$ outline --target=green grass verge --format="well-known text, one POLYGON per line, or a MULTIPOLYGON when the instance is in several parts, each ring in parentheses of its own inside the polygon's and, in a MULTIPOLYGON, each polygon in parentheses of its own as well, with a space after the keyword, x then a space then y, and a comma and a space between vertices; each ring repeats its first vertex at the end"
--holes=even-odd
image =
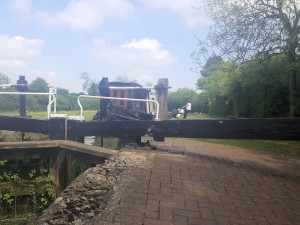
MULTIPOLYGON (((212 115, 207 114, 193 113, 189 113, 187 119, 191 120, 198 119, 220 119, 220 117, 212 115)), ((28 111, 26 115, 30 116, 35 119, 47 119, 47 112, 45 111, 40 111, 36 112, 32 111, 28 111)), ((96 110, 84 110, 83 113, 83 115, 86 121, 91 121, 93 116, 96 114, 96 110)), ((71 111, 57 111, 58 114, 66 114, 69 116, 78 116, 80 115, 80 111, 78 110, 73 110, 71 111)), ((19 112, 17 111, 11 111, 7 112, 0 112, 0 115, 11 116, 15 116, 19 115, 19 112)), ((182 119, 183 115, 182 114, 180 118, 177 119, 182 119)))
POLYGON ((210 114, 196 113, 190 113, 187 115, 187 119, 221 119, 219 118, 223 119, 219 116, 211 115, 210 114))
MULTIPOLYGON (((28 113, 27 111, 27 116, 30 116, 35 119, 47 119, 47 112, 45 111, 37 112, 29 111, 28 113)), ((84 110, 83 113, 83 115, 86 121, 91 121, 93 116, 96 114, 96 110, 84 110)), ((57 111, 58 114, 66 114, 69 116, 80 116, 80 111, 78 110, 75 110, 71 111, 57 111)), ((19 112, 15 111, 16 112, 0 112, 0 115, 5 116, 15 116, 19 115, 19 112)))
POLYGON ((213 143, 227 145, 232 146, 241 147, 249 149, 257 150, 265 152, 271 152, 287 154, 296 156, 300 156, 300 141, 282 141, 260 140, 242 140, 222 139, 193 139, 195 140, 203 142, 213 143))

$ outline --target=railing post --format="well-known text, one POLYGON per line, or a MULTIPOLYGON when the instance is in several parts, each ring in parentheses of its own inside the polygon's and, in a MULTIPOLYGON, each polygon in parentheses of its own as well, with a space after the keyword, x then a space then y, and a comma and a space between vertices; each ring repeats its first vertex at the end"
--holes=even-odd
POLYGON ((166 78, 160 78, 158 81, 157 85, 155 85, 155 89, 157 93, 157 100, 159 104, 159 116, 160 120, 165 120, 167 119, 168 111, 167 103, 168 93, 169 84, 168 83, 168 79, 166 78))
MULTIPOLYGON (((98 88, 100 96, 109 97, 109 88, 110 84, 107 77, 103 77, 99 84, 98 88)), ((101 121, 107 117, 107 109, 109 101, 108 99, 101 99, 100 102, 100 121, 101 121)))
MULTIPOLYGON (((168 111, 167 103, 168 93, 169 84, 168 83, 168 79, 166 78, 160 78, 158 81, 157 85, 155 85, 155 89, 157 94, 157 100, 159 104, 159 114, 160 120, 165 120, 167 119, 168 111)), ((164 141, 165 139, 165 137, 161 136, 154 136, 154 140, 159 141, 164 141)))
MULTIPOLYGON (((19 80, 17 80, 17 90, 20 92, 26 92, 28 89, 28 83, 26 79, 25 80, 25 76, 21 75, 19 76, 19 80)), ((20 104, 19 109, 20 113, 20 117, 26 117, 26 95, 20 95, 19 98, 19 102, 20 104)))

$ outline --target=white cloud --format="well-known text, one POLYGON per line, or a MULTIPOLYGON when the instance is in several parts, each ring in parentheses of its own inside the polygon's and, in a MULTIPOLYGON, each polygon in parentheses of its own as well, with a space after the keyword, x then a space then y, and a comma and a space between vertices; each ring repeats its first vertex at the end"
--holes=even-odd
POLYGON ((152 39, 144 38, 145 39, 137 40, 133 39, 132 41, 122 45, 122 48, 126 49, 130 51, 134 51, 138 57, 141 53, 146 54, 144 53, 150 54, 153 58, 154 60, 159 62, 161 60, 167 62, 171 60, 172 60, 172 56, 170 54, 167 50, 163 50, 161 45, 156 39, 152 39))
POLYGON ((1 72, 15 73, 22 72, 27 66, 27 62, 38 57, 40 55, 42 46, 43 46, 43 41, 39 39, 30 39, 19 36, 10 37, 6 35, 0 35, 0 64, 1 72))
POLYGON ((134 40, 131 41, 119 46, 115 46, 100 39, 95 39, 93 46, 93 55, 97 60, 108 63, 112 65, 119 66, 126 68, 127 71, 134 68, 136 69, 139 68, 144 70, 148 70, 152 68, 167 66, 173 63, 177 59, 167 50, 163 49, 162 45, 155 39, 144 38, 140 40, 134 40))
POLYGON ((128 76, 131 80, 135 80, 142 84, 149 82, 156 83, 158 78, 164 76, 165 72, 171 67, 173 67, 177 59, 171 52, 164 48, 162 44, 156 39, 145 38, 138 40, 134 39, 124 44, 118 45, 113 45, 101 39, 95 39, 92 48, 92 56, 97 62, 97 67, 109 74, 116 77, 122 75, 128 76))
POLYGON ((184 18, 187 25, 191 27, 193 27, 199 25, 208 25, 212 22, 211 21, 207 15, 206 16, 204 5, 202 1, 196 0, 175 0, 177 1, 171 0, 140 0, 144 5, 146 8, 151 9, 166 9, 178 14, 184 18))
POLYGON ((12 11, 17 12, 29 12, 31 10, 32 6, 32 0, 10 0, 8 4, 9 7, 12 11))
POLYGON ((8 70, 12 70, 10 69, 14 68, 14 70, 19 71, 21 69, 22 69, 26 68, 26 64, 23 61, 19 60, 14 60, 0 59, 0 67, 2 71, 8 70))
POLYGON ((11 37, 6 35, 0 35, 0 72, 8 75, 13 83, 17 80, 20 74, 24 74, 26 76, 26 80, 30 82, 38 77, 45 78, 49 84, 57 86, 59 84, 58 77, 56 73, 51 71, 46 71, 36 70, 32 65, 32 61, 34 62, 40 56, 44 42, 39 39, 32 39, 21 36, 15 36, 11 37))
POLYGON ((0 35, 0 59, 10 59, 29 60, 33 58, 36 58, 40 54, 42 46, 43 46, 43 41, 39 39, 30 39, 19 36, 10 37, 6 35, 0 35))
POLYGON ((108 0, 110 1, 102 0, 71 0, 67 6, 63 11, 52 14, 47 14, 44 12, 37 12, 37 19, 42 23, 50 25, 67 27, 73 29, 92 29, 101 26, 105 20, 109 18, 116 19, 120 19, 128 17, 134 10, 133 6, 125 0, 108 0))

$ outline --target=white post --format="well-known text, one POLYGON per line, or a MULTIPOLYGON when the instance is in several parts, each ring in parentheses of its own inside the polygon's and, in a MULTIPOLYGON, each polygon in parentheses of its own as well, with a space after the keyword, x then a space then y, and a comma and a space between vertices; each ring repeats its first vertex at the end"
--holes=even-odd
MULTIPOLYGON (((57 89, 53 87, 50 87, 49 89, 49 93, 53 95, 49 95, 49 103, 50 103, 52 99, 51 100, 51 96, 54 95, 56 98, 57 93, 57 89)), ((54 113, 56 113, 56 99, 55 97, 54 106, 54 113)))

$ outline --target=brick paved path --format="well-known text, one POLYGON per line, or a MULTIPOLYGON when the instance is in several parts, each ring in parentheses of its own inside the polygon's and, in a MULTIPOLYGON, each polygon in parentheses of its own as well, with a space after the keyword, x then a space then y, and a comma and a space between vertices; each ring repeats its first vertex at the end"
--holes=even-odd
POLYGON ((195 224, 212 225, 238 224, 261 225, 277 225, 300 224, 300 159, 256 153, 243 149, 213 144, 208 144, 189 140, 171 139, 164 144, 186 148, 185 155, 180 155, 157 153, 149 153, 153 159, 151 166, 143 168, 133 168, 132 179, 126 186, 126 195, 121 199, 117 210, 110 212, 112 221, 103 221, 103 224, 120 224, 167 225, 171 224, 178 225, 191 225, 195 224))

